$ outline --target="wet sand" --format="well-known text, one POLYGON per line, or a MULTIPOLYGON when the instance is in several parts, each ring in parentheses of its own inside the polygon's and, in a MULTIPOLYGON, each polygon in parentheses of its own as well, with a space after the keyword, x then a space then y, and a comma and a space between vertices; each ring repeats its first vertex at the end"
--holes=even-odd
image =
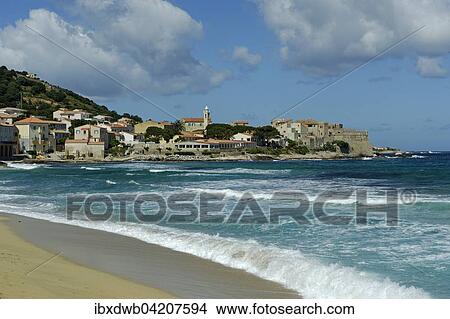
MULTIPOLYGON (((97 230, 93 230, 69 225, 53 223, 47 221, 13 215, 7 215, 9 219, 8 226, 21 237, 34 244, 54 254, 61 253, 62 257, 72 262, 129 280, 170 294, 182 298, 300 298, 297 292, 287 289, 276 283, 265 280, 241 270, 233 269, 201 258, 148 243, 132 238, 97 230)), ((123 298, 129 297, 124 293, 123 298)))
POLYGON ((30 243, 17 236, 8 226, 12 222, 8 217, 0 216, 0 298, 121 298, 125 296, 136 298, 171 298, 170 294, 102 272, 85 267, 69 261, 61 256, 57 256, 30 243))

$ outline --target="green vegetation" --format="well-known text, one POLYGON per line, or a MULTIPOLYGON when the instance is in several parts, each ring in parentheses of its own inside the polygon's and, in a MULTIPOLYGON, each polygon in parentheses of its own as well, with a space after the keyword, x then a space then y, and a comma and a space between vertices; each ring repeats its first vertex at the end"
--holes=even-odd
POLYGON ((322 148, 318 149, 321 151, 336 152, 336 146, 332 143, 329 142, 325 143, 322 147, 322 148))
POLYGON ((0 107, 21 107, 28 111, 29 115, 44 116, 50 120, 53 116, 53 112, 62 107, 72 110, 75 109, 81 109, 96 115, 104 115, 111 116, 115 121, 123 116, 128 117, 137 122, 142 122, 142 119, 138 116, 131 115, 127 113, 121 115, 114 111, 109 110, 106 106, 97 104, 93 101, 74 92, 48 83, 38 79, 30 79, 26 77, 27 72, 21 72, 13 70, 9 70, 4 66, 0 66, 0 107), (21 93, 23 98, 21 99, 21 93))
POLYGON ((134 124, 138 123, 142 123, 143 121, 141 117, 136 115, 132 115, 128 113, 125 113, 121 116, 124 117, 129 118, 133 120, 136 123, 134 124))
POLYGON ((344 141, 339 140, 337 141, 332 142, 339 147, 340 151, 344 154, 349 154, 350 152, 350 147, 349 143, 348 143, 344 141))
MULTIPOLYGON (((113 156, 116 157, 121 157, 125 156, 126 152, 128 149, 128 147, 118 142, 116 143, 112 144, 108 150, 108 153, 113 156), (113 145, 115 146, 112 146, 113 145)), ((112 142, 113 142, 117 140, 113 140, 112 142)))
POLYGON ((279 133, 277 129, 269 125, 265 126, 259 127, 255 129, 255 136, 259 145, 265 146, 269 145, 269 140, 274 138, 278 138, 279 137, 279 133))
POLYGON ((293 153, 298 154, 304 155, 309 153, 309 151, 308 147, 304 145, 300 145, 296 142, 291 140, 288 140, 288 144, 286 148, 288 151, 293 153))
POLYGON ((247 132, 252 133, 255 135, 258 145, 265 146, 269 144, 270 139, 279 137, 279 133, 276 129, 271 126, 254 127, 248 126, 234 126, 227 124, 221 124, 210 124, 206 129, 206 138, 221 139, 230 139, 234 135, 238 133, 245 133, 247 132))
POLYGON ((319 149, 319 151, 323 151, 336 152, 338 147, 340 151, 344 154, 349 154, 350 152, 350 146, 347 142, 338 140, 339 141, 328 142, 324 144, 322 148, 319 149))
MULTIPOLYGON (((233 126, 228 124, 222 124, 218 123, 216 124, 211 124, 207 126, 206 131, 205 137, 207 138, 216 139, 230 139, 233 135, 244 131, 238 131, 237 126, 233 126)), ((254 128, 250 128, 248 129, 252 129, 254 128)))
POLYGON ((182 126, 181 122, 177 121, 178 122, 175 122, 173 126, 164 128, 164 129, 156 127, 151 127, 147 128, 145 135, 146 142, 147 141, 154 142, 158 144, 160 140, 163 139, 167 142, 172 139, 175 135, 180 134, 182 130, 182 126))

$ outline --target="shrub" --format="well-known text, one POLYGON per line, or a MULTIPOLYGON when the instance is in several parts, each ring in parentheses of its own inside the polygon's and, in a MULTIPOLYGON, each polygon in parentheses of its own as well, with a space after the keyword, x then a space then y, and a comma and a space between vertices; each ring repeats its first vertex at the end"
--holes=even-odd
POLYGON ((332 143, 328 142, 323 145, 323 147, 319 150, 323 151, 336 152, 336 146, 332 143))
POLYGON ((31 87, 31 91, 33 95, 37 95, 41 93, 44 93, 46 90, 45 86, 41 83, 37 82, 31 87))
POLYGON ((347 154, 351 153, 350 152, 350 147, 349 143, 348 143, 344 141, 338 140, 339 141, 334 141, 333 144, 337 145, 342 153, 347 154))
POLYGON ((57 102, 61 102, 65 100, 66 96, 66 94, 59 90, 55 90, 53 89, 47 92, 46 91, 46 96, 51 99, 57 102))

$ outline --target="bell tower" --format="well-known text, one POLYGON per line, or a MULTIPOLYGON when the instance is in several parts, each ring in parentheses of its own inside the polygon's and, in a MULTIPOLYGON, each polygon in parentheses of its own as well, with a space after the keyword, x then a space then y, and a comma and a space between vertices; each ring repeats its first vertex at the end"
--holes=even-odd
POLYGON ((207 105, 206 105, 203 111, 203 121, 204 129, 206 129, 206 128, 212 121, 211 122, 211 117, 210 112, 207 105))

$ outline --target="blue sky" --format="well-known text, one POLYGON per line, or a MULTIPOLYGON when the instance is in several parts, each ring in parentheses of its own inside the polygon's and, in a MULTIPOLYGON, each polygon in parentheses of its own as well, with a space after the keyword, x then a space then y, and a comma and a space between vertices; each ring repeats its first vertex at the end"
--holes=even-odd
POLYGON ((450 134, 450 84, 448 76, 450 44, 450 0, 437 0, 432 3, 382 0, 378 5, 370 1, 312 1, 294 0, 212 1, 206 0, 165 2, 161 0, 81 0, 64 2, 52 1, 14 1, 4 0, 0 14, 0 64, 37 73, 46 80, 75 90, 117 111, 136 113, 145 118, 171 119, 151 105, 117 86, 114 82, 88 67, 25 28, 27 24, 159 105, 168 113, 176 117, 199 116, 204 105, 208 104, 215 122, 228 122, 239 119, 247 119, 254 125, 266 124, 290 106, 397 41, 424 24, 425 29, 375 61, 283 116, 293 118, 315 118, 331 122, 340 122, 349 127, 369 130, 370 141, 375 145, 387 145, 407 149, 448 150, 450 134))

